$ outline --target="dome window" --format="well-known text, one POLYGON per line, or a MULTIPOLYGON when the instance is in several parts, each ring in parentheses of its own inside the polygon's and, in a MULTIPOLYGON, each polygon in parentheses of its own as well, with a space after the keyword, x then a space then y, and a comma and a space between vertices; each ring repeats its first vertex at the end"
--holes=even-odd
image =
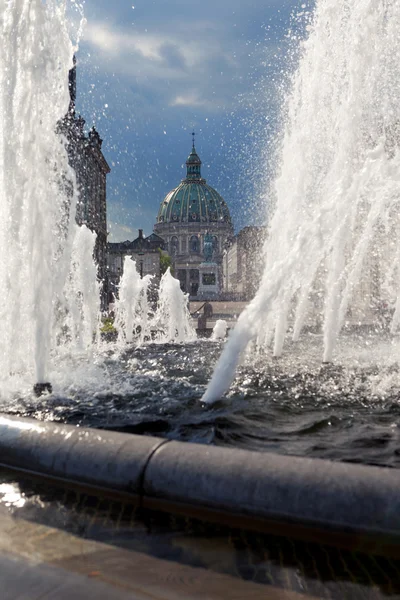
POLYGON ((176 237, 172 237, 170 243, 170 252, 171 256, 175 256, 178 252, 178 238, 176 237))
POLYGON ((199 253, 200 248, 200 244, 199 239, 197 236, 192 236, 190 239, 190 252, 193 253, 199 253))

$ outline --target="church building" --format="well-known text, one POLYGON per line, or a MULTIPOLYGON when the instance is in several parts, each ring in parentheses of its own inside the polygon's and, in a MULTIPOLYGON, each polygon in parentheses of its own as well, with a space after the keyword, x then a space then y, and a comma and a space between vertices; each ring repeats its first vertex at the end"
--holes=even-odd
POLYGON ((76 221, 78 225, 85 225, 92 231, 96 233, 96 240, 94 255, 98 270, 98 278, 102 285, 101 300, 102 308, 106 308, 108 295, 107 268, 107 219, 106 196, 106 177, 111 170, 102 152, 102 140, 96 129, 92 127, 87 134, 83 131, 85 122, 81 116, 77 116, 75 111, 76 93, 76 62, 74 56, 74 65, 69 74, 69 84, 70 104, 67 114, 59 124, 59 132, 66 136, 68 157, 70 165, 75 171, 77 189, 79 194, 76 210, 76 221))
POLYGON ((228 206, 222 196, 201 177, 201 161, 195 149, 193 133, 193 142, 192 149, 186 163, 187 172, 186 176, 176 188, 169 192, 161 203, 154 228, 154 232, 165 240, 167 252, 171 256, 175 277, 179 279, 182 290, 190 294, 192 299, 198 297, 205 281, 200 279, 208 276, 203 269, 205 263, 214 266, 215 270, 214 291, 220 292, 222 288, 222 269, 223 251, 226 243, 233 235, 233 226, 228 206), (209 251, 209 240, 212 240, 212 252, 209 251))

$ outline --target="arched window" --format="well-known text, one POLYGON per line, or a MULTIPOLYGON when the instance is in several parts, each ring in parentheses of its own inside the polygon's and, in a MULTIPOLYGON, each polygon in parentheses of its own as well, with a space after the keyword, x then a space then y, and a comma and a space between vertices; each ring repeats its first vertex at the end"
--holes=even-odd
POLYGON ((170 241, 170 254, 171 256, 175 256, 178 252, 178 238, 176 237, 172 237, 170 241))
POLYGON ((212 241, 213 253, 214 255, 219 253, 219 242, 217 237, 215 236, 214 235, 212 241))
POLYGON ((199 253, 200 248, 199 239, 198 237, 194 235, 190 239, 190 252, 195 253, 199 253))

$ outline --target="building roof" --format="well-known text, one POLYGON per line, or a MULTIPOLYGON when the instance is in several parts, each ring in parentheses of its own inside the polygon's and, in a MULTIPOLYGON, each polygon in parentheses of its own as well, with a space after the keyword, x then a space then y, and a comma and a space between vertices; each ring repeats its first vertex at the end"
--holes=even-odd
POLYGON ((155 251, 159 249, 163 250, 165 247, 165 242, 161 237, 154 233, 145 238, 143 235, 143 230, 139 229, 139 236, 135 240, 131 241, 127 240, 123 242, 109 242, 108 245, 109 252, 125 252, 129 251, 134 252, 142 252, 140 251, 148 252, 155 251))
POLYGON ((151 234, 145 238, 148 242, 153 242, 160 245, 160 246, 164 244, 165 243, 163 238, 158 235, 154 233, 151 234))
POLYGON ((199 222, 205 223, 218 222, 222 222, 231 223, 231 217, 227 204, 220 194, 201 177, 201 162, 194 145, 186 161, 187 175, 178 186, 167 194, 160 206, 156 223, 199 222))

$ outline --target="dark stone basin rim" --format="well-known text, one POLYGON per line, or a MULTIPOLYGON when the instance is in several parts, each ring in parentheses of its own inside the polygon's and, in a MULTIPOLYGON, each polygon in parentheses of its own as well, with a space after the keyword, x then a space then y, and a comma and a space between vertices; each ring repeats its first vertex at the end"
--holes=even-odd
POLYGON ((249 529, 374 553, 400 557, 400 472, 394 469, 287 456, 210 446, 73 426, 0 415, 0 467, 59 485, 78 488, 88 492, 127 500, 144 508, 175 513, 245 529, 249 529))

